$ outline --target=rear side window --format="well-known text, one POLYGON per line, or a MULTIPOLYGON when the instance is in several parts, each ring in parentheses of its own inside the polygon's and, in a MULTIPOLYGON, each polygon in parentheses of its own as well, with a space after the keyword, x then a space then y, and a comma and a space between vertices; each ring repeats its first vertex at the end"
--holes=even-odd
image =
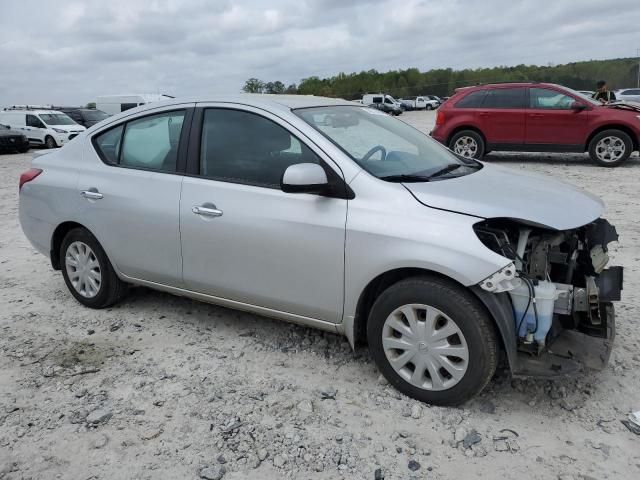
POLYGON ((139 169, 159 171, 172 173, 176 171, 179 144, 185 113, 184 111, 173 111, 139 118, 125 123, 100 134, 93 139, 94 145, 101 157, 106 163, 139 169))
POLYGON ((95 145, 101 155, 106 162, 112 164, 117 164, 118 162, 119 151, 123 129, 124 127, 121 125, 103 133, 96 137, 95 141, 95 145))
POLYGON ((204 116, 201 144, 200 172, 203 176, 222 181, 274 188, 279 188, 284 171, 291 165, 301 163, 321 163, 320 159, 306 146, 283 127, 264 117, 248 112, 226 109, 207 109, 204 116))
POLYGON ((483 100, 486 94, 486 90, 479 90, 470 93, 457 102, 455 105, 456 108, 480 108, 483 100))
POLYGON ((138 168, 172 172, 176 170, 178 148, 184 116, 184 111, 164 113, 127 122, 123 139, 122 150, 120 156, 120 165, 138 168))
POLYGON ((483 102, 482 108, 510 109, 525 108, 526 104, 526 88, 500 88, 498 89, 488 90, 483 102))

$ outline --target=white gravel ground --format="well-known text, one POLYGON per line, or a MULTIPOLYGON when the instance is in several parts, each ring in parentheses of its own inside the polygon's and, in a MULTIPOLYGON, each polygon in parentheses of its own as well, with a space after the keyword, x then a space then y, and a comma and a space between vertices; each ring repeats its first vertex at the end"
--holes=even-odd
MULTIPOLYGON (((408 399, 383 382, 366 351, 353 352, 341 337, 139 288, 120 305, 100 312, 83 308, 68 294, 60 273, 52 270, 46 258, 36 254, 21 232, 18 221, 18 174, 29 167, 30 155, 0 155, 0 479, 128 479, 189 478, 260 479, 298 478, 393 479, 420 478, 457 479, 481 476, 485 478, 640 479, 640 439, 619 422, 632 410, 640 410, 640 295, 640 197, 640 161, 636 157, 617 170, 594 167, 584 155, 490 154, 488 162, 548 174, 586 188, 604 199, 608 206, 606 217, 619 229, 620 243, 612 248, 612 263, 626 267, 623 300, 618 306, 618 337, 610 366, 604 371, 556 381, 518 381, 499 374, 480 397, 461 408, 430 407, 408 399), (466 449, 463 439, 480 441, 466 449)), ((412 112, 400 118, 428 132, 433 120, 433 113, 412 112)))

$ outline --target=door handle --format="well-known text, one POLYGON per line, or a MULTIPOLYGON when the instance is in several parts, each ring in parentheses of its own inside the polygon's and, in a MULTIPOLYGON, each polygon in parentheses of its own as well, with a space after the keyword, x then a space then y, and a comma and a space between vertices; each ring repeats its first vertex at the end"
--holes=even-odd
POLYGON ((489 116, 491 114, 488 112, 479 112, 479 115, 485 117, 489 116))
POLYGON ((207 206, 193 206, 191 211, 195 214, 209 217, 219 217, 223 215, 223 211, 217 209, 215 205, 211 204, 207 204, 207 206))
POLYGON ((81 196, 88 199, 96 200, 101 199, 103 198, 103 194, 98 192, 94 188, 93 190, 89 189, 91 190, 85 190, 80 192, 81 196))

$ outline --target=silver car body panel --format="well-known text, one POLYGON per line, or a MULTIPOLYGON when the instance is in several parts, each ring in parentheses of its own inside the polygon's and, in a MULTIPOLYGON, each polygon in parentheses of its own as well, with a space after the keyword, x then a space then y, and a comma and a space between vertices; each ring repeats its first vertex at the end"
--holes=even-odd
POLYGON ((405 185, 421 203, 430 207, 464 213, 482 218, 509 218, 527 221, 559 230, 566 230, 584 225, 598 218, 604 210, 604 205, 600 199, 572 185, 535 174, 519 172, 511 169, 484 164, 484 168, 474 174, 451 179, 443 182, 411 183, 405 185))
POLYGON ((350 102, 307 96, 240 95, 221 99, 170 100, 132 109, 100 122, 56 152, 36 158, 32 167, 44 169, 42 174, 23 186, 20 196, 20 220, 25 234, 39 252, 49 256, 54 229, 64 222, 76 222, 88 228, 101 243, 119 276, 124 280, 177 294, 345 334, 353 344, 353 325, 359 298, 369 283, 381 274, 401 268, 417 268, 437 272, 471 287, 511 263, 483 245, 472 230, 479 217, 507 216, 565 229, 595 219, 603 209, 600 201, 570 186, 535 177, 519 180, 521 175, 489 165, 467 177, 423 184, 387 183, 367 173, 334 144, 292 112, 291 108, 354 104, 350 102), (348 200, 304 194, 287 194, 279 190, 217 181, 199 177, 158 173, 106 165, 99 158, 90 140, 94 135, 129 118, 195 105, 243 109, 262 115, 283 126, 324 160, 355 191, 355 198, 348 200), (223 214, 208 219, 193 213, 193 207, 211 203, 223 214), (105 196, 98 201, 81 197, 80 191, 94 188, 105 196))

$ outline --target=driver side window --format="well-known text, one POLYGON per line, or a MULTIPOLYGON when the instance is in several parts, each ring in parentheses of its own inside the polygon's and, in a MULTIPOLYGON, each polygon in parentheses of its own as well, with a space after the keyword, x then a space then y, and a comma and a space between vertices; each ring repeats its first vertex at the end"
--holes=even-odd
POLYGON ((572 105, 575 101, 572 97, 563 94, 557 91, 543 88, 530 88, 530 108, 535 109, 570 110, 572 105))

